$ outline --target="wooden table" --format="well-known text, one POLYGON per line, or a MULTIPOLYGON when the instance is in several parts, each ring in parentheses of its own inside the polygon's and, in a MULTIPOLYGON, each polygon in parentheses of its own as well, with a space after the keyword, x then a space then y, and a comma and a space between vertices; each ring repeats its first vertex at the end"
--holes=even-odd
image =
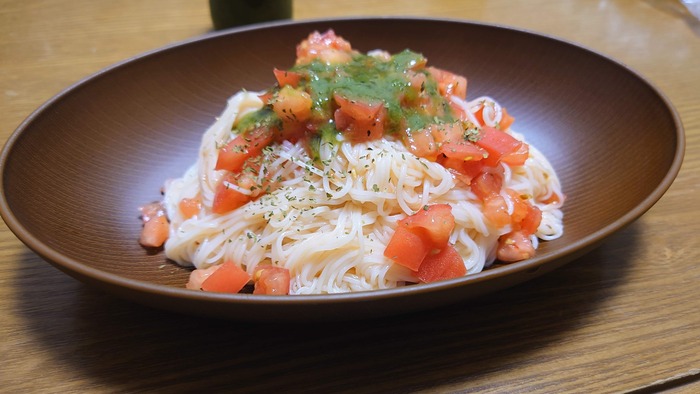
MULTIPOLYGON (((685 126, 688 147, 683 167, 673 186, 655 206, 639 220, 584 257, 535 281, 453 307, 382 320, 301 326, 247 324, 190 317, 142 307, 93 290, 54 269, 30 251, 1 222, 0 231, 0 392, 175 392, 182 391, 353 392, 460 391, 491 392, 651 392, 662 389, 700 393, 700 102, 700 25, 674 0, 578 0, 330 1, 297 0, 294 4, 294 19, 359 15, 413 15, 470 19, 519 27, 573 41, 618 59, 650 79, 675 105, 685 126)), ((211 28, 206 0, 17 1, 1 0, 0 5, 0 141, 4 141, 29 113, 63 88, 115 62, 164 45, 207 33, 211 28)))

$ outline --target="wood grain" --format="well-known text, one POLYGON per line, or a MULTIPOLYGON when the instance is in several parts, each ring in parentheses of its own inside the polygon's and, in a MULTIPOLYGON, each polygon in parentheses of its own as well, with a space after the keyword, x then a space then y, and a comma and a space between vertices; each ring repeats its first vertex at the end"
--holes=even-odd
MULTIPOLYGON (((556 36, 612 56, 651 80, 677 108, 686 129, 686 157, 678 179, 663 198, 643 217, 587 255, 565 267, 524 285, 452 307, 393 318, 340 324, 302 325, 247 324, 189 317, 146 308, 94 291, 50 267, 19 242, 3 223, 0 228, 0 392, 138 392, 239 391, 394 392, 419 391, 518 392, 653 392, 665 389, 681 392, 700 392, 700 210, 697 205, 700 179, 700 27, 675 0, 546 1, 379 1, 325 2, 298 0, 294 3, 295 19, 368 15, 413 15, 467 19, 507 25, 556 36)), ((4 141, 31 111, 65 87, 113 63, 157 47, 206 33, 211 27, 206 1, 8 1, 0 1, 0 141, 4 141)))

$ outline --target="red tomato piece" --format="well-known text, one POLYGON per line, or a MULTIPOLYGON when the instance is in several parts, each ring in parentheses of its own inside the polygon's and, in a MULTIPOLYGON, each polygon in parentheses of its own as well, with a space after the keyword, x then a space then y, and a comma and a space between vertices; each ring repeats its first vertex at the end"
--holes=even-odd
POLYGON ((467 88, 467 81, 465 77, 434 67, 428 67, 427 69, 433 77, 437 81, 440 94, 448 99, 454 95, 466 100, 467 88))
POLYGON ((475 143, 479 146, 487 151, 489 155, 485 160, 486 165, 494 167, 498 164, 502 156, 506 154, 515 152, 519 149, 522 142, 516 139, 510 135, 504 132, 491 127, 486 126, 481 129, 481 138, 475 143))
POLYGON ((535 254, 534 246, 528 236, 521 231, 513 231, 499 237, 499 244, 497 250, 497 258, 504 262, 512 262, 524 260, 533 257, 535 254))
POLYGON ((432 161, 436 161, 438 154, 438 148, 430 129, 422 129, 424 130, 407 131, 404 136, 404 144, 410 152, 418 157, 425 158, 432 161))
POLYGON ((289 85, 286 85, 279 90, 276 98, 272 102, 272 109, 284 123, 302 123, 309 119, 311 115, 312 100, 310 95, 304 91, 295 89, 289 85))
POLYGON ((333 30, 329 30, 322 34, 316 31, 310 34, 307 39, 301 42, 296 49, 297 58, 296 63, 301 64, 309 63, 315 59, 318 59, 328 64, 336 64, 348 62, 352 59, 352 51, 351 44, 347 41, 335 34, 333 30))
POLYGON ((214 198, 212 208, 212 212, 218 214, 223 214, 229 212, 242 206, 251 200, 251 197, 238 191, 231 187, 231 185, 237 185, 238 181, 236 174, 229 173, 224 177, 217 187, 214 198))
POLYGON ((294 88, 298 87, 299 83, 303 76, 301 73, 293 71, 285 70, 280 70, 274 67, 273 72, 278 83, 280 87, 283 87, 289 85, 294 88))
POLYGON ((473 178, 470 186, 472 191, 477 197, 483 201, 485 198, 491 195, 500 193, 503 183, 503 177, 500 172, 495 169, 488 168, 479 173, 476 177, 473 178))
POLYGON ((265 147, 271 143, 273 138, 273 132, 269 128, 255 128, 249 133, 238 135, 226 145, 220 149, 215 167, 216 170, 225 170, 233 172, 238 172, 243 168, 246 161, 250 158, 260 155, 265 147))
POLYGON ((385 250, 384 255, 396 263, 406 267, 414 271, 418 270, 419 266, 431 250, 429 239, 418 231, 412 231, 403 225, 399 225, 389 242, 385 250))
POLYGON ((443 155, 448 158, 460 159, 464 161, 478 161, 486 158, 489 154, 485 150, 470 142, 462 140, 454 142, 450 141, 442 143, 438 151, 443 155))
POLYGON ((529 146, 527 143, 521 142, 520 146, 515 152, 507 153, 501 157, 501 161, 511 166, 520 166, 524 165, 529 156, 529 146))
POLYGON ((507 205, 505 200, 500 194, 491 194, 484 199, 483 206, 484 215, 491 223, 494 227, 500 228, 511 223, 511 217, 508 213, 507 205))
POLYGON ((183 198, 178 204, 180 212, 185 219, 188 219, 198 214, 201 209, 201 202, 199 198, 183 198))
POLYGON ((498 128, 501 130, 508 130, 515 120, 516 119, 507 112, 505 107, 502 107, 502 117, 498 124, 498 128))
POLYGON ((436 204, 427 206, 412 215, 407 217, 398 222, 400 227, 404 226, 411 231, 422 230, 430 243, 429 247, 438 249, 443 248, 448 242, 450 236, 455 226, 455 220, 452 214, 452 207, 448 204, 436 204))
POLYGON ((523 219, 520 224, 520 228, 525 235, 535 234, 541 222, 542 218, 542 211, 537 207, 529 203, 527 215, 523 219))
POLYGON ((228 261, 223 263, 220 267, 205 279, 201 286, 203 291, 230 293, 238 293, 251 279, 249 274, 237 265, 230 261, 228 261))
POLYGON ((253 294, 278 295, 285 295, 289 294, 291 277, 288 269, 281 267, 269 266, 257 267, 254 276, 254 289, 253 294))
POLYGON ((384 133, 384 122, 387 112, 382 102, 370 103, 357 100, 348 99, 338 94, 334 94, 334 100, 339 107, 334 113, 334 119, 336 128, 344 133, 352 142, 359 142, 378 139, 382 137, 384 133))
POLYGON ((143 222, 143 226, 139 241, 142 246, 149 247, 159 247, 163 245, 169 236, 169 224, 164 207, 161 203, 151 203, 140 208, 141 212, 141 217, 143 222))
POLYGON ((448 244, 437 253, 428 255, 421 264, 417 272, 417 278, 422 282, 427 283, 464 276, 467 272, 463 259, 456 249, 452 245, 448 244))

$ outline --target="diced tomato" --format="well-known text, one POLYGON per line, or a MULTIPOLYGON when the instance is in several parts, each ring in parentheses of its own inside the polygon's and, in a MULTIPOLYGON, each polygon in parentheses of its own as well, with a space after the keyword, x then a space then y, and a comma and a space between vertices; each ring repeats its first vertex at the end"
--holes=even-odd
POLYGON ((430 241, 425 235, 421 234, 421 231, 412 231, 403 225, 399 225, 389 242, 384 252, 385 256, 393 261, 414 271, 418 269, 425 257, 431 252, 430 241))
POLYGON ((487 157, 488 153, 483 149, 468 141, 462 140, 454 142, 452 141, 442 143, 439 150, 441 154, 448 158, 460 159, 464 161, 478 161, 487 157))
POLYGON ((221 267, 221 265, 214 265, 207 268, 203 268, 195 269, 190 273, 188 282, 185 287, 191 290, 202 290, 202 284, 210 275, 221 267))
POLYGON ((201 209, 201 200, 198 198, 183 198, 179 203, 179 209, 182 215, 186 220, 198 214, 201 209))
POLYGON ((214 292, 233 293, 237 293, 249 282, 251 278, 249 274, 237 265, 230 261, 226 261, 219 268, 206 278, 202 284, 201 289, 205 291, 214 292))
POLYGON ((455 142, 464 141, 463 135, 465 130, 462 122, 456 122, 454 123, 438 125, 432 125, 430 128, 431 133, 436 142, 442 143, 447 142, 455 142))
POLYGON ((508 113, 505 107, 502 107, 502 117, 498 124, 498 128, 504 131, 508 129, 512 125, 515 120, 515 118, 508 113))
POLYGON ((149 247, 159 247, 163 245, 169 236, 169 225, 164 207, 161 203, 151 203, 140 208, 141 212, 141 217, 143 222, 143 226, 139 241, 142 246, 149 247))
POLYGON ((424 259, 417 272, 417 278, 422 282, 427 283, 464 276, 467 272, 463 259, 457 250, 452 245, 448 244, 437 253, 429 255, 424 259))
POLYGON ((431 66, 427 68, 430 73, 436 80, 438 84, 438 88, 441 95, 449 99, 451 96, 455 95, 463 99, 466 99, 467 87, 467 81, 465 77, 431 66))
POLYGON ((358 100, 353 100, 346 98, 339 94, 333 94, 334 100, 339 107, 334 114, 334 119, 336 128, 344 133, 352 142, 359 142, 378 139, 382 137, 384 133, 384 122, 386 115, 386 109, 382 102, 366 102, 358 100))
POLYGON ((434 161, 437 159, 438 153, 438 147, 429 128, 415 131, 407 130, 404 136, 404 144, 410 152, 419 157, 434 161))
POLYGON ((528 212, 521 222, 520 225, 522 232, 527 235, 535 234, 541 222, 542 218, 542 211, 537 207, 531 204, 528 204, 529 206, 528 212))
POLYGON ((484 215, 494 227, 501 228, 511 223, 511 217, 508 213, 508 208, 505 200, 500 194, 491 194, 483 199, 483 209, 484 215))
POLYGON ((526 142, 521 142, 520 146, 515 152, 507 153, 501 157, 501 161, 511 166, 520 166, 524 165, 529 156, 529 146, 526 142))
POLYGON ((283 122, 299 123, 308 120, 311 115, 312 100, 310 95, 304 91, 295 89, 289 85, 286 85, 280 89, 275 100, 273 100, 272 105, 273 110, 283 122))
POLYGON ((485 161, 486 165, 494 167, 498 164, 502 156, 517 151, 522 143, 510 135, 504 132, 491 127, 486 126, 481 129, 481 138, 475 143, 479 146, 485 149, 489 154, 485 161))
POLYGON ((532 204, 525 198, 521 197, 519 193, 511 189, 507 190, 508 195, 512 202, 513 210, 511 217, 512 226, 514 230, 521 230, 526 235, 530 235, 535 233, 540 224, 542 216, 541 210, 532 204))
POLYGON ((242 206, 251 200, 251 197, 236 190, 230 185, 238 185, 238 179, 236 174, 228 173, 217 186, 212 207, 212 212, 218 214, 223 214, 229 212, 242 206))
POLYGON ((490 169, 485 169, 473 178, 470 186, 473 193, 482 201, 487 197, 494 194, 499 194, 503 184, 503 176, 498 170, 489 168, 490 169))
POLYGON ((267 90, 267 91, 259 95, 258 96, 263 103, 265 105, 266 105, 270 104, 275 95, 273 90, 267 90))
POLYGON ((328 64, 337 64, 349 62, 352 58, 352 49, 350 43, 342 38, 336 35, 333 30, 329 30, 322 34, 316 31, 310 34, 307 39, 301 42, 296 49, 297 59, 296 64, 305 64, 309 63, 315 59, 318 59, 328 64))
POLYGON ((280 70, 274 67, 273 72, 280 87, 283 87, 289 85, 294 88, 298 87, 298 85, 301 80, 303 76, 301 73, 293 71, 285 70, 280 70))
POLYGON ((499 237, 499 242, 497 250, 497 258, 504 262, 514 262, 530 258, 535 255, 535 250, 530 238, 521 231, 513 231, 499 237))
POLYGON ((237 136, 226 145, 220 149, 215 167, 216 170, 225 170, 233 172, 239 172, 243 167, 245 162, 250 158, 260 155, 264 148, 272 142, 273 136, 273 131, 267 128, 262 127, 254 129, 245 135, 241 134, 237 136))
POLYGON ((285 295, 289 294, 290 286, 290 273, 288 269, 281 267, 269 266, 257 267, 254 276, 254 289, 253 294, 278 295, 285 295))
POLYGON ((407 72, 407 76, 409 83, 406 90, 403 92, 403 96, 401 100, 402 105, 407 106, 413 106, 419 103, 422 99, 426 97, 425 92, 425 84, 427 80, 426 74, 419 72, 407 72))
POLYGON ((430 242, 429 247, 439 249, 446 245, 455 226, 455 220, 452 214, 452 207, 448 204, 435 204, 424 207, 414 214, 403 219, 399 223, 400 228, 404 226, 411 231, 418 229, 422 229, 430 242))

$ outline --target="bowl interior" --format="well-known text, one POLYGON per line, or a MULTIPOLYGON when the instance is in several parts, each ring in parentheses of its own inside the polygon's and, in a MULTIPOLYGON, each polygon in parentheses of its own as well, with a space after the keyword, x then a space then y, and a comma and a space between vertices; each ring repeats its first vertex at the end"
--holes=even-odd
MULTIPOLYGON (((499 27, 450 21, 399 19, 369 19, 306 22, 237 30, 183 43, 117 65, 73 87, 38 110, 18 130, 6 147, 1 177, 5 201, 3 214, 13 231, 34 250, 70 273, 82 269, 82 275, 98 274, 118 285, 132 280, 157 285, 152 292, 169 292, 168 287, 182 288, 189 271, 167 262, 162 254, 149 254, 137 244, 140 228, 138 206, 158 199, 164 179, 179 176, 194 162, 202 133, 223 109, 226 98, 241 89, 258 90, 273 84, 272 67, 287 68, 293 64, 296 43, 313 31, 332 28, 361 51, 380 48, 395 52, 408 48, 423 53, 432 65, 467 76, 469 98, 487 94, 497 99, 517 118, 513 127, 548 156, 560 176, 566 196, 564 237, 542 244, 535 264, 545 264, 593 244, 643 213, 663 194, 677 171, 682 134, 676 114, 664 99, 645 81, 618 63, 579 47, 539 35, 499 27)), ((177 297, 196 297, 184 291, 172 293, 177 297)))

